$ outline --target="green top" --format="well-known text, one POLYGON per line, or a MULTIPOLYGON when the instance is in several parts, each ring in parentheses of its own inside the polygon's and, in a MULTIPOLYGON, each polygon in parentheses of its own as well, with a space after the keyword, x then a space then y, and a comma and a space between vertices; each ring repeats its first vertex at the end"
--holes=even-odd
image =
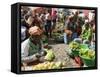
POLYGON ((92 30, 90 26, 87 30, 85 24, 82 28, 82 35, 81 35, 84 40, 90 40, 90 39, 92 35, 92 30))
POLYGON ((29 56, 30 56, 40 51, 42 46, 41 43, 41 41, 38 42, 40 43, 34 44, 31 39, 30 37, 29 41, 30 39, 29 46, 29 56))

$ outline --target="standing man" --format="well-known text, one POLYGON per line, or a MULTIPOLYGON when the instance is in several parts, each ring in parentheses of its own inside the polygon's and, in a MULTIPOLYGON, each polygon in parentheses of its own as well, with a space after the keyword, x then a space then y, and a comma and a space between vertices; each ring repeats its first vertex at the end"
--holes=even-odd
POLYGON ((51 29, 52 26, 51 23, 52 18, 51 20, 51 15, 48 9, 46 12, 45 19, 46 19, 46 23, 45 27, 46 35, 47 37, 51 37, 52 30, 51 29))
POLYGON ((56 25, 57 13, 57 11, 54 11, 52 15, 53 26, 52 29, 54 30, 56 25))

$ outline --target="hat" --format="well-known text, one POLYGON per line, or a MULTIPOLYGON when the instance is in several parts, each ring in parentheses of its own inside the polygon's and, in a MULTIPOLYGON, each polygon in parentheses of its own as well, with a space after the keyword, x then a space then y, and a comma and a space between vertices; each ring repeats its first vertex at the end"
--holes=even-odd
POLYGON ((38 32, 39 28, 38 26, 34 26, 30 28, 29 31, 30 35, 32 35, 38 32))

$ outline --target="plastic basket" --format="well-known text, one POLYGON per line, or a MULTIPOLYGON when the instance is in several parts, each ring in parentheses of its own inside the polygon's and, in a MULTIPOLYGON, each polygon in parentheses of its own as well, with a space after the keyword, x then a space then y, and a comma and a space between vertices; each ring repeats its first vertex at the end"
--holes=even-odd
POLYGON ((88 59, 84 57, 80 56, 83 62, 86 66, 95 66, 95 59, 88 59))

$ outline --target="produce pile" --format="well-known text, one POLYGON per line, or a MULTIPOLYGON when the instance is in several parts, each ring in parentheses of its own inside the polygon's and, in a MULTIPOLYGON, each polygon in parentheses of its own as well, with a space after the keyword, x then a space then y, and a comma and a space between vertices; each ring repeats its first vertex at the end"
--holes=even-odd
POLYGON ((55 55, 53 51, 51 50, 49 50, 45 49, 47 53, 44 59, 48 61, 52 61, 55 57, 55 55))
POLYGON ((74 41, 70 43, 69 46, 72 52, 71 53, 72 56, 79 56, 80 46, 80 44, 76 42, 74 42, 74 41))
POLYGON ((90 50, 88 49, 84 49, 83 51, 83 48, 80 52, 80 56, 87 59, 95 59, 95 51, 90 50))
POLYGON ((73 41, 73 42, 70 43, 69 46, 71 48, 72 52, 71 54, 75 57, 75 56, 79 56, 82 60, 85 65, 90 66, 94 66, 95 62, 95 51, 89 48, 88 45, 84 44, 81 44, 73 41))
POLYGON ((32 66, 32 70, 42 70, 55 69, 62 69, 66 67, 67 63, 66 61, 55 61, 54 58, 55 60, 55 55, 53 50, 51 49, 45 49, 46 53, 47 53, 44 57, 45 61, 41 63, 39 63, 37 64, 32 66))
POLYGON ((80 54, 79 54, 82 59, 82 60, 86 66, 94 66, 95 64, 95 51, 94 51, 90 49, 81 49, 80 52, 80 54))
POLYGON ((40 63, 36 65, 33 66, 33 70, 41 70, 54 69, 62 69, 65 64, 65 62, 43 62, 45 63, 40 63))
POLYGON ((63 40, 64 37, 62 33, 60 31, 59 33, 55 32, 54 34, 53 32, 53 38, 54 38, 56 42, 61 43, 65 42, 63 40))
POLYGON ((70 43, 69 46, 72 50, 76 50, 79 49, 79 43, 73 41, 73 42, 70 43))

